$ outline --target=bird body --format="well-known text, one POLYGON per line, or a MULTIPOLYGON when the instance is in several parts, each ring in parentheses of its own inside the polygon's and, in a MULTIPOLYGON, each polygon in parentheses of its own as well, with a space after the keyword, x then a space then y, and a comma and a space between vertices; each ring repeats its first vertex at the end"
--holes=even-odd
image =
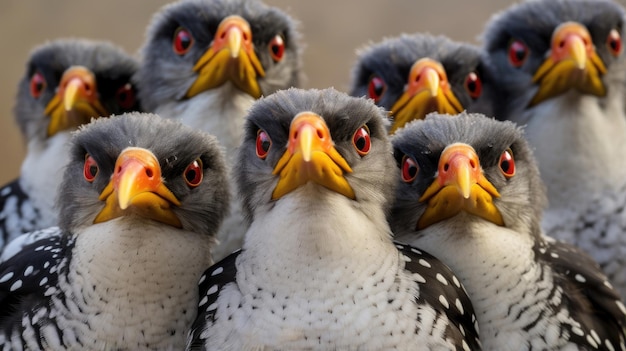
MULTIPOLYGON (((419 293, 415 278, 403 268, 402 255, 380 234, 389 235, 384 215, 376 212, 370 219, 365 213, 355 214, 349 201, 323 199, 323 194, 315 206, 303 207, 300 201, 280 203, 267 215, 252 223, 243 253, 236 260, 236 284, 228 284, 220 293, 215 318, 221 322, 208 327, 203 334, 215 349, 249 350, 254 349, 326 350, 391 349, 428 339, 428 332, 443 339, 444 319, 431 330, 418 328, 418 306, 412 301, 419 293), (419 334, 407 333, 401 334, 398 328, 406 331, 419 330, 419 334), (285 220, 283 213, 291 213, 292 220, 285 220), (313 250, 293 250, 294 247, 305 247, 313 250), (396 329, 398 335, 389 337, 396 329), (355 254, 347 256, 352 249, 355 254)), ((302 190, 306 197, 314 196, 319 192, 311 188, 302 190)), ((434 349, 449 347, 443 344, 427 344, 434 349)), ((436 314, 433 308, 424 307, 426 313, 436 314)))
MULTIPOLYGON (((193 318, 198 298, 195 288, 199 275, 210 263, 210 241, 198 240, 197 233, 169 228, 147 222, 138 226, 136 218, 129 220, 121 218, 80 230, 78 235, 68 244, 66 234, 59 232, 52 237, 58 241, 57 258, 40 262, 36 251, 22 272, 14 271, 15 275, 3 285, 10 290, 22 281, 24 286, 31 284, 40 289, 50 298, 46 303, 33 304, 33 311, 16 320, 24 328, 2 328, 4 332, 0 339, 0 345, 18 348, 23 339, 25 349, 65 349, 70 350, 103 349, 174 350, 185 344, 186 331, 193 318), (36 281, 29 281, 28 268, 46 276, 36 281), (55 271, 66 273, 54 279, 55 271), (170 245, 174 235, 178 245, 170 245), (45 335, 42 341, 36 335, 45 335), (44 285, 36 286, 45 279, 44 285)), ((46 247, 54 245, 45 239, 26 248, 35 250, 39 247, 46 247)))
POLYGON ((626 310, 618 294, 594 260, 575 246, 555 240, 543 234, 540 224, 545 197, 539 175, 530 150, 521 131, 510 122, 504 123, 476 114, 462 114, 453 118, 433 114, 425 120, 408 125, 393 138, 394 152, 401 174, 397 198, 389 220, 397 239, 430 251, 451 268, 465 286, 476 311, 483 347, 491 350, 626 349, 624 329, 626 322, 626 310))
POLYGON ((199 313, 188 342, 188 349, 253 350, 350 350, 413 349, 418 345, 435 350, 480 349, 471 308, 463 289, 449 269, 427 253, 392 242, 386 211, 392 191, 392 161, 384 127, 384 114, 369 101, 346 96, 331 89, 306 91, 290 89, 260 100, 252 107, 246 123, 245 137, 239 152, 240 171, 237 175, 246 214, 251 221, 242 249, 212 266, 201 279, 199 313))
POLYGON ((489 55, 495 79, 491 83, 499 94, 494 101, 494 113, 497 118, 510 120, 526 127, 525 135, 533 148, 547 192, 549 206, 541 224, 548 235, 575 244, 593 256, 622 295, 626 297, 626 260, 626 236, 611 234, 617 232, 624 233, 626 214, 624 203, 618 204, 613 201, 624 196, 615 194, 626 190, 626 166, 622 156, 626 151, 626 57, 623 52, 625 10, 614 1, 578 1, 532 1, 515 5, 494 16, 486 26, 483 36, 485 52, 489 55))
MULTIPOLYGON (((140 89, 140 96, 147 109, 166 118, 177 118, 187 125, 210 133, 218 138, 227 155, 234 155, 236 148, 241 141, 245 114, 256 99, 271 94, 277 90, 299 85, 301 78, 299 36, 293 19, 277 8, 266 5, 259 1, 189 0, 167 5, 155 15, 147 33, 147 39, 142 51, 142 63, 135 79, 140 89)), ((230 216, 226 219, 218 236, 219 244, 213 253, 218 261, 240 247, 246 228, 240 205, 235 198, 231 207, 230 216)))
POLYGON ((0 189, 2 207, 0 211, 0 247, 5 246, 7 242, 23 233, 56 225, 58 220, 58 213, 54 206, 56 191, 62 179, 63 169, 67 165, 68 143, 72 131, 82 124, 87 123, 93 118, 141 109, 135 97, 135 89, 129 81, 137 68, 137 62, 119 48, 109 43, 76 39, 60 39, 39 46, 32 52, 26 67, 26 71, 18 86, 17 100, 14 109, 15 118, 21 130, 28 151, 21 167, 19 178, 0 189))
POLYGON ((71 147, 71 158, 59 193, 60 227, 4 258, 0 265, 0 349, 66 349, 70 350, 101 349, 177 350, 184 346, 188 329, 195 316, 198 299, 197 282, 202 273, 212 262, 210 251, 215 244, 214 236, 229 206, 225 166, 215 139, 154 115, 128 114, 94 121, 75 134, 71 147))

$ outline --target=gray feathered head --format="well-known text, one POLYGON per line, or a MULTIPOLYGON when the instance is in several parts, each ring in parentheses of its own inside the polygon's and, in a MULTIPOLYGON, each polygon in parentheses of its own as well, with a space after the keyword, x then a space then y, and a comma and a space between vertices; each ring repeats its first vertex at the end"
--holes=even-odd
POLYGON ((267 6, 259 1, 229 0, 186 0, 167 5, 155 15, 148 29, 146 42, 142 50, 142 65, 135 79, 141 89, 140 96, 147 109, 153 110, 161 104, 192 98, 203 91, 215 88, 229 81, 243 93, 257 97, 270 94, 277 90, 299 85, 301 64, 299 38, 294 22, 288 15, 276 8, 267 6))
POLYGON ((194 130, 175 121, 163 119, 153 114, 130 113, 108 118, 98 119, 80 129, 72 138, 71 159, 65 173, 59 196, 60 226, 67 230, 128 215, 133 215, 162 222, 191 231, 214 236, 228 210, 230 197, 225 164, 221 149, 213 136, 194 130))

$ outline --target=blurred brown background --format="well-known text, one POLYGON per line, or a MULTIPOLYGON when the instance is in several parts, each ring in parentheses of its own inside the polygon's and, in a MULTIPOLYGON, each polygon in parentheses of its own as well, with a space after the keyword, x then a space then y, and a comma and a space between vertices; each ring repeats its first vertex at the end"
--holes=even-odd
MULTIPOLYGON (((476 43, 485 22, 493 13, 509 6, 513 2, 508 0, 434 0, 428 1, 394 0, 313 0, 307 1, 265 0, 266 3, 280 7, 300 21, 300 27, 306 46, 304 54, 304 69, 308 78, 304 87, 321 88, 332 86, 340 90, 346 91, 350 76, 350 68, 355 58, 355 51, 367 43, 380 41, 384 37, 395 36, 403 32, 427 32, 446 35, 456 40, 476 43)), ((25 61, 33 47, 48 40, 63 37, 83 37, 113 41, 131 53, 136 53, 144 38, 145 28, 153 14, 169 0, 103 0, 97 1, 75 0, 52 1, 46 0, 0 0, 0 7, 0 167, 0 185, 18 176, 25 149, 12 115, 16 86, 24 70, 25 61)))

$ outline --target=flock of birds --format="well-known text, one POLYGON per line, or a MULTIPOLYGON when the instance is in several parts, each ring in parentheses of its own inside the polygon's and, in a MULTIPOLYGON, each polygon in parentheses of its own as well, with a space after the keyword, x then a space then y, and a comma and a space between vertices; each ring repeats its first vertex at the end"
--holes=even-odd
POLYGON ((184 0, 164 6, 152 20, 139 60, 109 43, 61 38, 33 50, 18 88, 14 114, 28 149, 18 179, 0 189, 0 350, 626 350, 626 137, 626 10, 610 0, 529 0, 495 14, 485 27, 481 47, 426 34, 403 34, 368 46, 358 55, 349 92, 298 88, 303 72, 300 55, 302 44, 293 19, 281 10, 253 0, 184 0))

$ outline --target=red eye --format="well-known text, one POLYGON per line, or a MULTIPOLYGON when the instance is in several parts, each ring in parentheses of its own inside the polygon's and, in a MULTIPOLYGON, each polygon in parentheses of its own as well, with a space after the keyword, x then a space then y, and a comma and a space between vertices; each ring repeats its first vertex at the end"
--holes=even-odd
POLYGON ((260 159, 264 159, 266 158, 272 143, 270 138, 266 132, 260 129, 257 133, 256 146, 256 154, 260 159))
POLYGON ((621 53, 622 45, 620 33, 615 29, 612 29, 609 34, 607 38, 607 45, 609 49, 609 50, 613 56, 617 56, 621 53))
POLYGON ((46 87, 46 82, 43 76, 40 72, 36 72, 31 78, 30 83, 30 91, 31 95, 35 98, 38 98, 46 87))
POLYGON ((129 82, 118 89, 116 93, 116 100, 119 106, 124 110, 128 110, 134 107, 136 102, 135 93, 133 87, 129 82))
POLYGON ((368 87, 368 94, 369 98, 373 99, 376 103, 380 100, 386 89, 386 85, 383 79, 378 76, 372 76, 370 79, 368 87))
POLYGON ((508 55, 510 63, 515 67, 521 67, 527 59, 529 51, 528 47, 520 40, 515 40, 510 43, 508 55))
POLYGON ((367 126, 363 126, 356 131, 353 137, 353 144, 357 152, 360 156, 364 156, 369 153, 371 146, 371 142, 369 130, 367 126))
POLYGON ((402 161, 402 180, 407 183, 414 181, 417 176, 419 169, 418 165, 414 159, 405 155, 402 161))
POLYGON ((197 159, 190 164, 189 164, 185 170, 184 175, 184 179, 188 186, 193 187, 197 187, 202 182, 203 178, 203 172, 202 161, 199 159, 197 159))
POLYGON ((473 99, 477 99, 481 95, 482 91, 482 83, 480 79, 476 73, 474 72, 470 72, 467 77, 464 84, 465 88, 468 93, 473 99))
POLYGON ((179 55, 183 55, 187 53, 193 44, 194 42, 193 38, 189 31, 183 27, 179 27, 174 34, 173 45, 174 52, 179 55))
POLYGON ((515 164, 513 156, 512 151, 511 149, 506 149, 508 150, 504 151, 500 158, 499 167, 503 174, 506 178, 510 178, 514 176, 515 174, 515 164))
POLYGON ((94 181, 96 176, 97 176, 99 169, 99 168, 96 162, 93 158, 93 157, 88 154, 85 157, 84 168, 84 172, 83 170, 85 180, 86 180, 90 183, 94 181))
POLYGON ((272 58, 275 62, 279 62, 283 59, 285 48, 284 40, 282 36, 280 35, 276 35, 270 42, 268 46, 270 54, 272 58))

